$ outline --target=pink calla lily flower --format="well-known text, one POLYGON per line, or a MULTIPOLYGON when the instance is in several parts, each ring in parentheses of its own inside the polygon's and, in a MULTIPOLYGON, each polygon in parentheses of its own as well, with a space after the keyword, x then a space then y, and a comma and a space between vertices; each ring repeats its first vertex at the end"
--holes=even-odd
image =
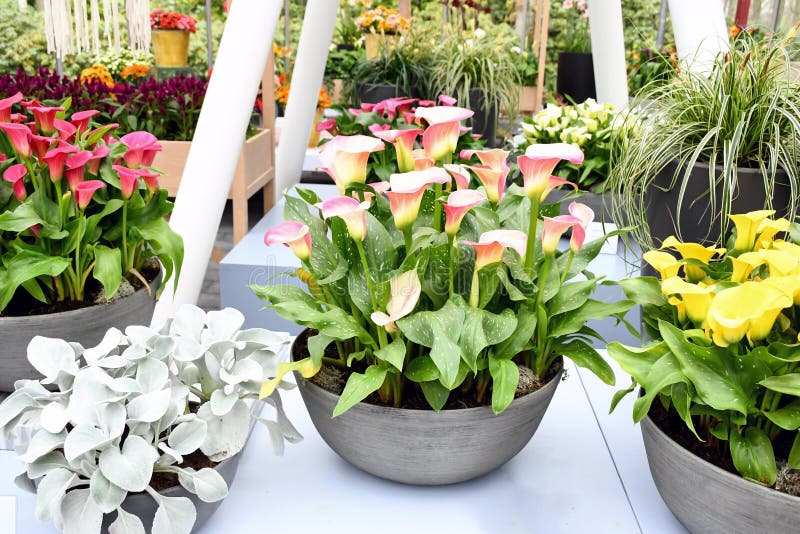
MULTIPOLYGON (((141 131, 137 131, 125 135, 120 138, 120 142, 128 148, 123 158, 126 164, 131 168, 137 168, 141 165, 149 165, 144 162, 145 156, 145 150, 152 149, 157 145, 157 138, 149 132, 141 131)), ((152 157, 155 158, 155 153, 152 153, 152 157)), ((150 163, 153 163, 151 158, 150 163)))
POLYGON ((486 199, 485 195, 477 190, 464 189, 452 192, 448 197, 447 202, 444 207, 446 217, 445 228, 446 233, 451 236, 455 236, 459 230, 461 222, 468 211, 486 199))
POLYGON ((446 95, 442 94, 438 96, 438 101, 444 106, 453 106, 457 103, 457 99, 453 97, 446 95))
POLYGON ((23 202, 28 197, 23 178, 28 172, 25 164, 20 163, 11 166, 6 169, 3 174, 3 178, 4 180, 13 184, 13 190, 15 197, 19 202, 23 202))
POLYGON ((473 246, 476 252, 475 271, 479 271, 486 266, 501 261, 503 253, 506 248, 513 248, 520 256, 524 260, 527 244, 527 235, 523 232, 516 230, 510 230, 500 229, 486 232, 481 235, 478 242, 466 241, 463 243, 473 246))
POLYGON ((140 176, 137 170, 118 165, 112 165, 112 169, 120 176, 120 184, 121 194, 124 200, 128 201, 136 190, 140 176))
POLYGON ((75 191, 77 185, 83 182, 86 164, 88 163, 92 156, 91 152, 85 150, 69 155, 66 161, 66 165, 65 175, 69 186, 71 190, 75 191))
POLYGON ((105 187, 105 183, 99 180, 89 180, 78 184, 75 188, 75 200, 77 205, 80 210, 84 210, 88 205, 93 195, 97 190, 105 187))
POLYGON ((361 103, 360 106, 360 111, 367 112, 372 112, 376 104, 374 103, 361 103))
POLYGON ((144 181, 149 193, 152 194, 156 192, 159 188, 159 174, 153 172, 146 168, 141 168, 137 170, 139 175, 144 181))
POLYGON ((336 127, 336 120, 332 118, 321 122, 316 125, 316 131, 320 132, 327 131, 331 130, 336 127))
POLYGON ((152 166, 156 156, 158 152, 162 152, 163 146, 157 143, 143 150, 141 165, 145 167, 149 167, 152 166))
POLYGON ((323 218, 326 219, 337 216, 343 219, 346 224, 350 236, 355 240, 363 241, 365 237, 367 229, 366 211, 370 206, 370 201, 365 201, 360 203, 354 198, 343 196, 340 196, 331 198, 314 205, 321 210, 323 218))
POLYGON ((33 155, 34 154, 40 159, 44 158, 51 147, 53 143, 58 140, 55 138, 37 135, 31 135, 30 144, 33 155))
POLYGON ((269 246, 280 244, 291 248, 296 256, 302 261, 306 261, 310 258, 312 245, 309 229, 306 225, 296 221, 285 221, 265 233, 264 240, 265 244, 269 246))
POLYGON ((583 245, 586 235, 586 230, 588 226, 594 219, 594 211, 585 204, 575 202, 571 202, 568 208, 570 215, 578 219, 580 223, 573 227, 570 243, 571 250, 576 254, 583 245))
POLYGON ((393 144, 395 149, 398 165, 399 172, 409 172, 415 169, 414 146, 417 136, 424 131, 421 129, 391 130, 387 129, 382 131, 373 131, 374 135, 384 141, 393 144))
POLYGON ((525 154, 516 159, 523 177, 524 190, 527 197, 532 199, 541 196, 547 189, 548 183, 555 168, 561 160, 566 160, 576 164, 581 164, 584 159, 583 153, 577 146, 564 143, 555 143, 551 144, 535 144, 528 147, 525 154))
POLYGON ((542 251, 546 254, 552 254, 556 252, 559 241, 566 230, 572 227, 574 232, 575 227, 580 227, 582 220, 572 215, 561 215, 554 217, 543 217, 544 225, 542 233, 542 251))
POLYGON ((76 127, 76 131, 77 135, 81 135, 84 132, 88 131, 91 118, 101 113, 97 110, 86 110, 84 111, 80 111, 72 114, 71 119, 72 124, 76 127))
POLYGON ((374 137, 361 135, 345 136, 340 135, 333 138, 322 146, 320 157, 322 165, 322 170, 329 174, 336 184, 341 195, 345 194, 347 186, 353 183, 366 183, 367 164, 370 154, 384 149, 385 145, 381 140, 374 137))
POLYGON ((10 117, 12 123, 23 123, 27 120, 27 116, 25 114, 19 113, 12 113, 10 117))
POLYGON ((21 92, 17 92, 17 93, 7 98, 0 100, 0 122, 8 123, 12 122, 12 115, 11 111, 13 107, 13 105, 18 103, 23 100, 23 96, 21 92))
POLYGON ((460 152, 459 156, 461 159, 468 160, 475 156, 477 156, 481 163, 481 165, 489 167, 493 169, 503 171, 507 174, 509 170, 507 163, 509 152, 501 149, 495 148, 496 149, 479 150, 465 149, 460 152))
POLYGON ((66 142, 72 142, 76 135, 77 129, 72 123, 65 120, 56 118, 54 121, 54 127, 57 132, 60 139, 66 142))
POLYGON ((461 121, 472 117, 474 112, 468 109, 452 106, 435 106, 427 108, 417 108, 415 114, 416 118, 425 120, 429 126, 424 131, 422 137, 422 146, 431 159, 439 161, 451 155, 455 152, 461 131, 461 121))
POLYGON ((403 230, 412 226, 417 217, 424 192, 429 185, 437 183, 444 184, 450 182, 450 177, 445 170, 436 166, 425 170, 394 174, 390 176, 390 190, 385 194, 389 197, 390 208, 395 220, 395 224, 398 229, 403 230))
POLYGON ((410 314, 414 309, 418 301, 421 294, 421 283, 415 268, 394 278, 390 282, 390 296, 387 306, 387 313, 380 311, 373 312, 370 317, 376 325, 385 327, 386 331, 392 333, 400 332, 394 322, 410 314))
POLYGON ((109 148, 105 145, 99 143, 92 152, 87 167, 88 173, 94 176, 98 174, 100 165, 102 161, 102 159, 108 156, 110 152, 109 148))
POLYGON ((7 134, 14 149, 20 157, 28 159, 31 154, 30 140, 32 135, 30 130, 27 126, 20 124, 8 123, 0 123, 0 128, 7 134))
POLYGON ((386 99, 374 105, 372 111, 383 116, 393 121, 396 116, 404 111, 408 111, 412 103, 418 102, 416 98, 395 97, 393 98, 386 99))
POLYGON ((64 144, 48 151, 42 160, 48 165, 49 173, 51 181, 55 183, 62 181, 65 163, 68 155, 79 151, 78 147, 68 144, 64 144))
POLYGON ((571 186, 574 190, 578 189, 577 185, 569 181, 556 176, 550 176, 546 186, 540 197, 540 202, 544 202, 547 196, 556 188, 564 185, 571 186))
POLYGON ((389 130, 392 127, 388 124, 380 124, 374 123, 369 126, 368 129, 375 136, 376 132, 389 130))
POLYGON ((419 171, 428 169, 435 166, 435 161, 428 157, 423 149, 415 149, 412 154, 414 163, 414 169, 412 170, 419 171))
POLYGON ((468 168, 473 171, 485 189, 487 198, 494 204, 499 203, 505 192, 505 176, 503 171, 484 166, 468 166, 468 168))
POLYGON ((460 190, 469 188, 470 176, 466 166, 458 164, 446 164, 442 167, 456 180, 456 188, 460 190))
POLYGON ((33 113, 36 125, 39 131, 40 132, 46 135, 52 135, 55 131, 54 121, 58 112, 63 111, 63 107, 31 106, 27 109, 33 113))

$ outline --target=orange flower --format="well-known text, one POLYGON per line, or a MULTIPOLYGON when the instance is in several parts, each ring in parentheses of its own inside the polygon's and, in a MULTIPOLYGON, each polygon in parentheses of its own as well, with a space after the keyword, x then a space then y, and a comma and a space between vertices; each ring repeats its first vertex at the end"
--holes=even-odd
POLYGON ((96 64, 82 70, 80 76, 80 82, 85 83, 95 81, 105 84, 108 88, 113 88, 115 84, 112 76, 106 67, 102 65, 96 64))
POLYGON ((149 71, 149 66, 141 64, 134 64, 126 67, 120 72, 120 77, 126 80, 143 78, 146 77, 149 71))

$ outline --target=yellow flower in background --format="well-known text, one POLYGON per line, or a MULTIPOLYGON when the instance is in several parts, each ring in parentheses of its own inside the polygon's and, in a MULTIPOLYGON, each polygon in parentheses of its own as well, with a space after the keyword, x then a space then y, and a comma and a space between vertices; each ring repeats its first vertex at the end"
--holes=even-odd
POLYGON ((763 258, 769 267, 770 276, 787 276, 800 272, 800 257, 787 250, 773 249, 763 249, 757 252, 761 258, 763 258))
POLYGON ((770 285, 792 298, 795 305, 800 305, 800 275, 794 275, 792 276, 771 276, 763 281, 762 283, 770 285))
POLYGON ((771 248, 776 250, 780 250, 785 252, 795 257, 800 258, 800 247, 799 245, 781 240, 776 240, 771 243, 771 248))
POLYGON ((651 250, 643 254, 643 260, 645 261, 659 273, 661 279, 664 280, 678 275, 682 263, 677 260, 672 254, 657 250, 651 250))
POLYGON ((788 232, 790 224, 788 220, 784 218, 774 220, 770 219, 766 219, 760 222, 757 232, 758 234, 755 244, 755 250, 758 250, 762 248, 769 248, 768 245, 773 241, 776 234, 780 232, 788 232))
POLYGON ((736 237, 734 245, 734 251, 739 253, 753 250, 760 225, 763 221, 775 213, 775 210, 758 210, 746 214, 730 215, 728 216, 734 223, 736 230, 736 237))
POLYGON ((113 88, 115 84, 112 76, 108 69, 104 66, 99 64, 95 64, 90 67, 86 68, 81 71, 80 78, 81 83, 96 82, 102 83, 108 87, 113 88))
POLYGON ((712 299, 705 327, 706 333, 717 346, 725 347, 737 343, 746 335, 751 343, 763 339, 768 335, 781 311, 793 304, 792 298, 782 291, 769 284, 750 281, 741 285, 723 290, 712 299))
POLYGON ((685 312, 689 319, 698 324, 704 324, 714 294, 710 288, 699 285, 686 282, 681 278, 676 276, 663 280, 661 288, 664 295, 673 297, 678 294, 685 307, 685 312))
POLYGON ((733 265, 733 271, 731 277, 732 281, 741 283, 747 280, 753 269, 765 263, 764 258, 759 254, 755 252, 747 252, 737 257, 729 256, 730 259, 733 265))
MULTIPOLYGON (((712 247, 706 247, 697 243, 685 243, 681 242, 674 236, 670 236, 663 241, 661 248, 673 248, 678 251, 682 258, 686 260, 693 259, 706 264, 716 255, 725 252, 725 249, 712 247)), ((684 269, 690 282, 696 282, 704 279, 707 276, 701 267, 689 265, 684 265, 684 269)))
POLYGON ((676 308, 677 313, 679 322, 683 322, 687 319, 686 306, 685 302, 680 299, 676 297, 671 297, 667 300, 669 304, 676 308))

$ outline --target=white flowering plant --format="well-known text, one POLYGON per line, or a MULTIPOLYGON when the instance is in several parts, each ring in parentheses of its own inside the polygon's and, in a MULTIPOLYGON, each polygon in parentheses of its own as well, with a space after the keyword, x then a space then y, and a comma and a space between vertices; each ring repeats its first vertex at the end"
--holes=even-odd
POLYGON ((599 104, 591 98, 580 104, 561 106, 550 103, 542 110, 533 116, 524 118, 521 126, 524 139, 515 144, 517 153, 522 155, 528 147, 535 144, 564 143, 575 145, 583 151, 585 158, 583 165, 577 165, 564 161, 556 170, 555 175, 577 184, 580 189, 595 192, 603 192, 606 188, 606 181, 609 174, 613 139, 618 132, 617 119, 618 113, 612 104, 599 104))

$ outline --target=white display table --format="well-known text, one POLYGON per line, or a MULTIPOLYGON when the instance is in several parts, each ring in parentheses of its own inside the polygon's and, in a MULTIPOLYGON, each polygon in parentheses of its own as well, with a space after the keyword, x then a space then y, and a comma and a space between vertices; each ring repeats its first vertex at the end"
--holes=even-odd
MULTIPOLYGON (((364 473, 346 463, 327 447, 314 429, 296 389, 284 394, 287 413, 305 438, 300 444, 288 445, 284 457, 275 457, 270 451, 266 432, 258 425, 244 451, 238 474, 228 497, 201 533, 295 532, 356 533, 380 532, 385 533, 431 532, 486 533, 575 532, 666 533, 683 531, 654 492, 639 497, 653 501, 650 506, 630 507, 630 492, 652 483, 648 470, 630 474, 622 485, 609 449, 575 368, 567 364, 568 379, 562 382, 540 427, 530 444, 505 467, 472 482, 442 487, 415 487, 389 482, 364 473), (644 518, 641 514, 655 512, 653 517, 644 518)), ((17 496, 17 534, 56 533, 52 525, 39 523, 34 517, 35 497, 16 488, 12 482, 19 465, 10 451, 0 452, 0 496, 17 496)), ((620 430, 619 440, 630 442, 631 463, 645 465, 639 430, 631 424, 620 430)))

